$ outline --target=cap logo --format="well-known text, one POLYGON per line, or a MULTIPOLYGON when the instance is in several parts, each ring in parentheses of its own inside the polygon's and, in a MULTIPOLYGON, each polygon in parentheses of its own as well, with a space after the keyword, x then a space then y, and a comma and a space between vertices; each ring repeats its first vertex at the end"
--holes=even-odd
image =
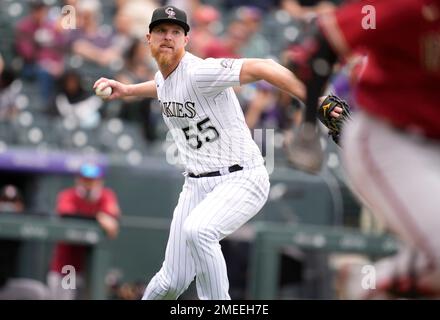
POLYGON ((168 18, 175 19, 176 19, 176 13, 175 13, 173 8, 171 7, 169 7, 165 9, 165 13, 168 14, 168 18))

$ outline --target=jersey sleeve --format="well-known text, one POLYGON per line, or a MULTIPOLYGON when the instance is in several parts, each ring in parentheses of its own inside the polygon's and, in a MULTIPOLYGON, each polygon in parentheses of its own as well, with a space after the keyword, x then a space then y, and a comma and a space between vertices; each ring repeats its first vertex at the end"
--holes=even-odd
POLYGON ((232 58, 216 59, 210 58, 205 60, 194 69, 193 74, 193 81, 195 85, 202 94, 208 96, 216 95, 227 88, 240 85, 240 74, 243 62, 243 59, 230 59, 232 58))

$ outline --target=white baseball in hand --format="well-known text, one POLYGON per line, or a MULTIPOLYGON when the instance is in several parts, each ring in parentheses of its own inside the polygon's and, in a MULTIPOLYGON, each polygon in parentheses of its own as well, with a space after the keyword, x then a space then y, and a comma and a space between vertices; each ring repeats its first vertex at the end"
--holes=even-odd
POLYGON ((96 95, 102 97, 102 98, 106 98, 110 96, 112 93, 112 89, 111 87, 107 87, 103 90, 104 85, 103 84, 99 86, 95 89, 95 91, 96 95))

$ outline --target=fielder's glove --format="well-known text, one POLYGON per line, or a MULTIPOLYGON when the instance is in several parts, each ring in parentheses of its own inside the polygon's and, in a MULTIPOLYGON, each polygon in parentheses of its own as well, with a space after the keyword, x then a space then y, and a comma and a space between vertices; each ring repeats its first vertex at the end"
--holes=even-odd
POLYGON ((339 141, 341 130, 344 124, 347 120, 351 119, 350 112, 350 108, 348 104, 343 100, 335 95, 329 94, 318 107, 318 117, 321 122, 329 129, 329 134, 335 142, 339 145, 339 141), (336 118, 331 116, 331 112, 337 107, 339 107, 342 109, 342 113, 336 118))

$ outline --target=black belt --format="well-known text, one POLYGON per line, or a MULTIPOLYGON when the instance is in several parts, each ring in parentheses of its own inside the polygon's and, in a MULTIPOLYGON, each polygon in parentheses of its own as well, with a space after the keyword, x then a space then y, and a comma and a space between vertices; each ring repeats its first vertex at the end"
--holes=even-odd
MULTIPOLYGON (((221 176, 221 175, 220 171, 214 171, 212 172, 204 173, 196 175, 197 174, 192 173, 188 173, 188 176, 192 178, 212 177, 217 176, 221 176)), ((242 170, 244 168, 237 164, 235 165, 231 166, 227 169, 230 173, 242 170)))

